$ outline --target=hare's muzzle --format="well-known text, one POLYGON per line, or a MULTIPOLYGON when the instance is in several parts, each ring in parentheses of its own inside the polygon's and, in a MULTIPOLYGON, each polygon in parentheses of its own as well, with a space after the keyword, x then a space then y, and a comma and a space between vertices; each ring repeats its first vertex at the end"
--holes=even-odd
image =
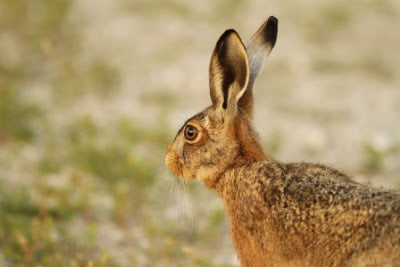
POLYGON ((170 144, 167 149, 165 157, 165 162, 167 167, 170 171, 173 174, 179 177, 183 178, 183 167, 182 163, 181 163, 178 155, 174 149, 173 146, 173 144, 170 144))

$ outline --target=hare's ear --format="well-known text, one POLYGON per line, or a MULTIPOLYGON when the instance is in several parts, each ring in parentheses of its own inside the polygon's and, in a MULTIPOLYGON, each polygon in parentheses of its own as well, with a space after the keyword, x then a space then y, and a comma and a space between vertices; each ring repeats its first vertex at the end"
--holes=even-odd
POLYGON ((224 114, 228 114, 233 117, 236 115, 238 101, 246 90, 249 78, 249 67, 246 49, 236 31, 232 30, 226 30, 219 39, 214 50, 211 58, 209 74, 210 76, 210 94, 213 106, 218 111, 220 111, 224 114))
POLYGON ((253 94, 252 90, 255 79, 257 78, 262 69, 264 64, 264 60, 266 59, 273 48, 276 42, 278 30, 278 21, 276 17, 270 16, 261 26, 249 41, 246 47, 248 56, 250 72, 250 76, 246 91, 242 97, 239 102, 239 107, 251 118, 253 114, 253 94))

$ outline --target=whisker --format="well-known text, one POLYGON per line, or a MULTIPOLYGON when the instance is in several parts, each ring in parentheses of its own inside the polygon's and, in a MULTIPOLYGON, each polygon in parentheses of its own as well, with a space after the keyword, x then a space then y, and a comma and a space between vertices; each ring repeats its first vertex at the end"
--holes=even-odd
POLYGON ((167 185, 165 189, 165 193, 163 197, 165 201, 164 203, 168 203, 171 202, 172 197, 174 194, 176 190, 176 182, 172 179, 167 182, 167 185))
POLYGON ((158 136, 157 137, 157 143, 162 145, 166 149, 172 140, 171 138, 171 140, 167 140, 165 136, 161 135, 160 135, 158 136))
POLYGON ((185 225, 185 221, 184 223, 185 218, 184 214, 185 210, 184 205, 185 207, 185 199, 183 187, 183 181, 179 179, 178 181, 179 189, 180 189, 179 194, 179 200, 178 198, 179 204, 179 208, 178 215, 179 221, 180 227, 184 227, 185 225))
POLYGON ((187 216, 188 221, 189 219, 190 228, 190 232, 193 233, 194 226, 194 222, 193 218, 191 202, 190 198, 189 189, 187 184, 184 180, 183 183, 183 185, 185 201, 185 208, 184 206, 187 216))

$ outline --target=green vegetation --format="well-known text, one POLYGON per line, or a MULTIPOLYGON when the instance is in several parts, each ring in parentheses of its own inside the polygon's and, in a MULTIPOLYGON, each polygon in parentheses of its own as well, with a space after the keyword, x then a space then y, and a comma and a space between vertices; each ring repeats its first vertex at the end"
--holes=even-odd
POLYGON ((373 172, 382 171, 384 167, 385 160, 391 156, 394 155, 400 151, 400 144, 391 144, 386 147, 382 148, 377 146, 370 142, 365 141, 362 145, 362 150, 363 160, 362 167, 364 171, 369 172, 373 172))
POLYGON ((34 126, 35 120, 39 118, 42 112, 37 105, 30 103, 25 103, 18 95, 19 92, 14 89, 16 88, 4 87, 0 88, 0 143, 12 140, 19 141, 31 141, 34 136, 34 126))
POLYGON ((267 151, 273 155, 279 153, 279 149, 280 150, 284 140, 281 132, 276 130, 277 131, 272 132, 267 140, 267 141, 265 144, 267 151))
POLYGON ((377 171, 381 169, 383 167, 384 153, 376 148, 371 144, 367 142, 365 142, 362 147, 364 158, 364 168, 368 171, 377 171))

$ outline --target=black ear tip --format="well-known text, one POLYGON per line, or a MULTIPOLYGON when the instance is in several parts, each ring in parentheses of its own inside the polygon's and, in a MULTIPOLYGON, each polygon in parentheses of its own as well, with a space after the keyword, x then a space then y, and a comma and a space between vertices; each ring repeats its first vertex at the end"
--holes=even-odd
POLYGON ((265 42, 266 41, 270 43, 271 43, 272 47, 275 45, 277 37, 278 29, 278 20, 276 17, 272 16, 271 15, 268 19, 267 24, 264 29, 265 42))
POLYGON ((230 42, 229 39, 234 36, 238 37, 240 41, 240 39, 238 33, 233 29, 227 29, 220 37, 217 42, 216 46, 218 53, 220 53, 226 50, 229 42, 230 42))
POLYGON ((267 25, 268 24, 272 24, 277 25, 278 23, 278 19, 274 16, 270 16, 268 19, 267 25))
POLYGON ((220 36, 222 37, 220 37, 218 42, 219 42, 226 39, 227 38, 232 35, 234 35, 238 36, 238 33, 233 29, 228 29, 220 36))

